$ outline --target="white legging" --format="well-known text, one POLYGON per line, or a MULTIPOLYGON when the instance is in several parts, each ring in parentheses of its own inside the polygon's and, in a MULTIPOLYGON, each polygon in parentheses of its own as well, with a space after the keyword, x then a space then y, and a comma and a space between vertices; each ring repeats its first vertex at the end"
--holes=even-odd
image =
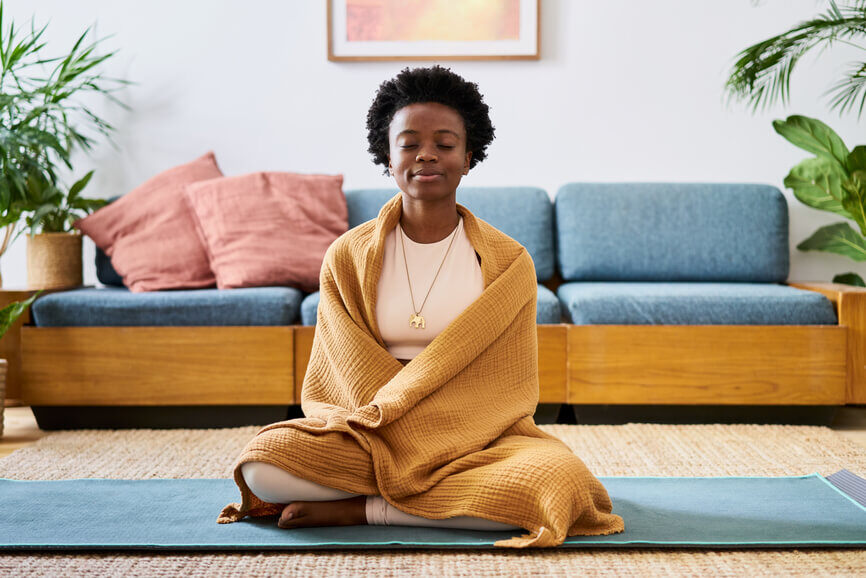
MULTIPOLYGON (((246 462, 241 467, 241 472, 246 483, 252 492, 261 500, 277 504, 287 504, 293 501, 329 501, 353 498, 361 495, 318 484, 296 476, 274 465, 264 462, 246 462)), ((460 516, 443 519, 430 519, 405 513, 391 505, 379 495, 367 495, 366 500, 366 520, 369 525, 400 525, 467 529, 495 531, 518 529, 520 527, 485 519, 468 516, 460 516)))

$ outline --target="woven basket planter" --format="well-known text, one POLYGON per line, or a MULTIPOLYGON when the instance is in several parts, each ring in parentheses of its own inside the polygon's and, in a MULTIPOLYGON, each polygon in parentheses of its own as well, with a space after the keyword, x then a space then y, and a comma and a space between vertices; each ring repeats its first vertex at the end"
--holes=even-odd
POLYGON ((82 267, 82 234, 77 232, 41 233, 34 236, 27 235, 27 275, 28 289, 47 289, 73 287, 81 286, 83 282, 82 267))

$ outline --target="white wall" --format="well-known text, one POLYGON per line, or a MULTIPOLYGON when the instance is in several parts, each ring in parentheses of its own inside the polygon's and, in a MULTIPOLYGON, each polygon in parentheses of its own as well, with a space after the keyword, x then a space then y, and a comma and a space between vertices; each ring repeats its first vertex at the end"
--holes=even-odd
MULTIPOLYGON (((849 147, 866 143, 866 119, 830 111, 824 92, 862 52, 843 45, 805 58, 793 75, 791 104, 752 114, 744 103, 725 103, 722 88, 736 52, 826 10, 826 3, 813 0, 767 0, 757 5, 750 0, 624 0, 618 1, 542 0, 542 57, 540 61, 441 62, 478 85, 490 107, 497 136, 487 158, 464 179, 465 185, 536 185, 554 195, 559 186, 568 181, 686 181, 771 183, 784 191, 790 205, 791 280, 830 280, 834 274, 854 270, 866 277, 866 264, 830 254, 798 251, 795 246, 820 226, 841 218, 801 205, 781 183, 791 167, 808 155, 776 134, 770 121, 795 113, 819 118, 835 129, 849 147)), ((97 169, 86 196, 107 197, 127 192, 158 171, 189 161, 212 148, 225 175, 267 170, 345 174, 344 188, 393 186, 367 154, 365 115, 379 84, 405 68, 431 62, 336 63, 327 61, 325 1, 206 0, 6 0, 4 17, 23 25, 35 13, 37 25, 49 22, 46 55, 64 52, 87 26, 96 22, 97 36, 114 35, 104 43, 105 50, 120 49, 107 71, 137 82, 121 95, 133 110, 127 112, 100 99, 94 106, 117 126, 116 149, 104 143, 89 156, 76 157, 76 175, 97 169)), ((20 236, 1 259, 4 287, 26 285, 25 235, 20 236)), ((85 283, 96 284, 93 242, 84 238, 85 283)))

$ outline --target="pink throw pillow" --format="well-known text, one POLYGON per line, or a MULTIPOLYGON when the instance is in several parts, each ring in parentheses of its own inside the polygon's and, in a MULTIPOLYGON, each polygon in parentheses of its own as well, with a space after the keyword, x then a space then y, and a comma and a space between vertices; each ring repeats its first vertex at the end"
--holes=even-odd
POLYGON ((196 230, 194 220, 183 195, 183 187, 188 184, 222 176, 212 151, 191 162, 167 170, 151 178, 127 194, 87 216, 74 222, 74 227, 93 239, 94 243, 110 257, 112 265, 131 292, 142 292, 166 289, 201 288, 214 287, 216 280, 210 268, 206 251, 196 230))
POLYGON ((265 286, 291 286, 309 293, 317 290, 321 265, 327 248, 339 236, 348 230, 348 212, 342 188, 343 175, 318 175, 283 172, 256 172, 249 174, 215 179, 188 185, 184 194, 195 217, 199 232, 204 242, 219 289, 265 286))

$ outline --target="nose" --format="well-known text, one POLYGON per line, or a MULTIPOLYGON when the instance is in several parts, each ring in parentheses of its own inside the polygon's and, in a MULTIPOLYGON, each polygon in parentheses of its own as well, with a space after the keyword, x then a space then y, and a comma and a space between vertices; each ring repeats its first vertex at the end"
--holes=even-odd
POLYGON ((416 157, 416 161, 430 161, 437 160, 437 157, 435 153, 429 150, 428 151, 426 147, 422 147, 416 157))

